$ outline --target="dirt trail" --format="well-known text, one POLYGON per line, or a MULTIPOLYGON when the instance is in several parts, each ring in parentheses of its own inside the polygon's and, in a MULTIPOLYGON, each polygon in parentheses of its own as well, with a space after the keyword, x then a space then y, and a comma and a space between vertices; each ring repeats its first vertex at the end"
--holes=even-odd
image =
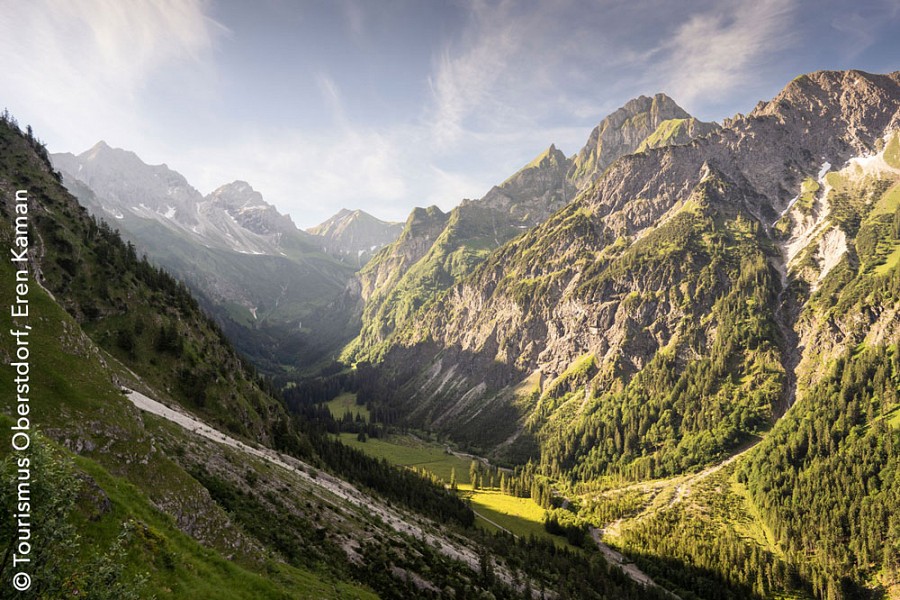
POLYGON ((511 535, 517 539, 520 537, 515 534, 498 523, 487 517, 481 513, 477 511, 473 510, 473 513, 478 517, 495 527, 504 532, 511 535))
POLYGON ((688 477, 676 487, 676 492, 669 505, 671 506, 681 501, 691 493, 691 486, 705 479, 729 465, 754 448, 762 439, 756 439, 742 446, 737 452, 721 462, 711 466, 694 475, 688 477))
MULTIPOLYGON (((601 533, 599 529, 591 527, 590 532, 592 538, 608 563, 618 566, 630 578, 634 581, 644 586, 660 587, 634 563, 628 561, 625 556, 603 543, 601 533)), ((678 598, 676 595, 669 592, 673 597, 678 598)))
MULTIPOLYGON (((318 470, 295 458, 278 453, 268 448, 251 446, 235 439, 183 412, 169 407, 139 392, 125 388, 126 396, 137 408, 169 420, 198 435, 233 448, 247 454, 276 465, 300 476, 312 486, 339 498, 375 516, 396 531, 425 541, 444 555, 464 563, 477 572, 481 568, 478 553, 470 548, 424 530, 400 512, 361 492, 350 484, 318 470)), ((509 585, 514 585, 512 575, 504 568, 495 564, 495 573, 509 585)))
MULTIPOLYGON (((685 476, 678 479, 671 497, 665 506, 646 507, 639 513, 627 519, 629 523, 634 523, 643 519, 660 510, 666 510, 682 501, 691 494, 693 485, 709 477, 732 463, 755 447, 761 440, 753 440, 742 447, 734 454, 722 461, 703 470, 697 474, 685 476)), ((601 530, 594 527, 589 528, 591 535, 595 543, 608 562, 617 565, 633 580, 645 586, 651 585, 665 589, 654 582, 652 578, 645 574, 634 563, 629 563, 623 555, 603 543, 602 536, 608 533, 618 535, 622 524, 626 519, 618 519, 601 530)), ((666 591, 674 598, 679 598, 674 593, 666 591)), ((634 488, 634 484, 628 488, 634 488)))

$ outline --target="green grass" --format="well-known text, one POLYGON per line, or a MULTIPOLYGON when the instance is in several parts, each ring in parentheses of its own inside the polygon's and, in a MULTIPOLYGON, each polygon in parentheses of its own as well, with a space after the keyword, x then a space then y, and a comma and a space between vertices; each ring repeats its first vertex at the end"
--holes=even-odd
POLYGON ((894 408, 891 412, 884 416, 888 419, 888 425, 893 428, 900 428, 900 406, 894 408))
POLYGON ((891 137, 886 146, 884 152, 884 160, 889 166, 900 169, 900 134, 895 132, 891 137))
POLYGON ((562 548, 577 549, 572 546, 562 537, 552 535, 546 531, 543 524, 546 511, 537 504, 530 498, 522 498, 506 495, 497 490, 481 490, 473 491, 468 488, 461 490, 461 494, 471 502, 472 508, 478 517, 476 522, 481 526, 490 531, 496 531, 496 526, 484 519, 489 519, 504 529, 521 538, 535 537, 550 540, 558 547, 562 548))
MULTIPOLYGON (((370 438, 367 442, 359 442, 355 434, 344 433, 339 436, 343 443, 359 449, 373 457, 383 458, 396 465, 424 469, 449 482, 451 469, 455 468, 462 496, 470 500, 475 511, 516 535, 525 538, 531 535, 552 540, 560 547, 571 547, 563 538, 549 534, 543 527, 544 510, 530 498, 519 498, 503 494, 498 490, 482 490, 472 491, 468 472, 471 461, 445 452, 441 446, 420 440, 412 436, 393 435, 386 440, 370 438)), ((495 531, 496 527, 479 518, 478 524, 491 531, 495 531)))
POLYGON ((282 599, 293 597, 326 598, 378 598, 375 594, 365 589, 342 582, 328 581, 309 571, 273 561, 267 562, 264 568, 265 574, 254 572, 235 562, 227 560, 213 550, 204 547, 188 536, 177 530, 171 518, 157 510, 138 488, 111 475, 104 469, 89 459, 78 457, 76 461, 77 466, 92 477, 108 495, 113 509, 96 523, 82 523, 91 530, 86 531, 85 542, 93 542, 114 536, 123 521, 130 518, 142 524, 140 536, 139 563, 134 569, 146 571, 149 576, 148 589, 152 589, 160 600, 167 598, 282 599))
POLYGON ((896 415, 895 413, 889 422, 889 425, 893 428, 900 428, 900 411, 896 411, 896 415))
POLYGON ((900 205, 900 184, 896 184, 885 192, 878 201, 870 214, 870 217, 886 214, 893 214, 900 205))
POLYGON ((677 137, 682 131, 688 123, 690 119, 670 119, 661 122, 657 129, 641 142, 636 152, 640 152, 648 149, 655 148, 665 145, 672 139, 677 137))
POLYGON ((426 470, 449 483, 451 472, 455 467, 458 484, 469 484, 469 469, 471 460, 448 454, 443 447, 406 435, 393 435, 386 439, 369 438, 365 443, 357 440, 356 434, 344 433, 339 436, 343 443, 358 449, 375 458, 382 458, 395 465, 426 470))
POLYGON ((807 178, 802 182, 800 196, 795 205, 795 207, 805 214, 809 214, 811 211, 816 199, 816 195, 820 188, 820 184, 813 178, 807 178))
POLYGON ((336 419, 341 419, 348 411, 353 415, 354 419, 359 415, 368 423, 370 419, 369 409, 364 405, 358 405, 356 402, 356 393, 343 393, 326 404, 332 416, 336 419))
POLYGON ((897 245, 891 253, 886 258, 884 263, 877 266, 874 271, 877 276, 885 275, 891 272, 900 262, 900 245, 897 245))
MULTIPOLYGON (((196 497, 202 488, 174 462, 153 448, 156 420, 145 415, 141 421, 112 382, 110 374, 90 348, 73 319, 60 309, 37 285, 30 288, 32 366, 30 395, 32 424, 43 431, 64 431, 67 438, 95 444, 98 450, 85 450, 77 457, 64 450, 59 451, 74 460, 74 467, 95 482, 98 496, 109 498, 109 511, 99 514, 91 502, 81 502, 72 519, 80 536, 80 561, 109 548, 127 520, 138 525, 126 557, 125 574, 127 578, 146 572, 149 577, 144 593, 160 598, 284 599, 298 597, 321 598, 376 598, 369 590, 346 583, 330 580, 328 576, 268 559, 262 564, 242 550, 230 547, 234 537, 216 531, 206 532, 210 549, 180 531, 172 518, 155 507, 160 501, 196 497), (232 559, 225 559, 226 547, 232 559)), ((0 380, 0 427, 8 431, 14 395, 11 377, 0 380)), ((0 301, 9 306, 11 285, 0 288, 0 301)), ((4 282, 13 278, 7 262, 0 267, 4 282)), ((10 339, 7 335, 0 344, 0 352, 11 352, 10 339)), ((0 458, 8 452, 8 445, 0 449, 0 458)), ((177 436, 180 429, 171 426, 177 436)))

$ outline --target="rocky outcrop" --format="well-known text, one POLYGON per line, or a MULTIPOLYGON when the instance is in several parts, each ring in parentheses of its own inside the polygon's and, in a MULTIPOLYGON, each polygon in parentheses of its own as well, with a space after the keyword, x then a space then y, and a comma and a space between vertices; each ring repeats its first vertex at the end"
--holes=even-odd
POLYGON ((328 252, 339 257, 343 260, 361 267, 380 249, 396 240, 403 229, 403 223, 383 221, 361 210, 342 209, 332 217, 317 226, 307 229, 307 232, 320 238, 328 252))
MULTIPOLYGON (((516 420, 500 424, 482 418, 494 404, 512 405, 508 390, 537 370, 551 383, 579 357, 592 354, 600 364, 590 386, 595 392, 621 385, 658 357, 673 351, 681 367, 709 356, 716 344, 731 343, 722 335, 723 300, 757 286, 760 324, 754 344, 773 343, 782 357, 782 372, 795 368, 788 347, 800 306, 809 301, 808 281, 793 301, 785 289, 798 265, 786 263, 778 244, 792 236, 771 227, 799 193, 804 179, 828 176, 826 165, 844 165, 859 155, 871 155, 900 124, 900 73, 881 76, 852 71, 816 73, 796 79, 777 97, 690 144, 651 149, 615 160, 599 180, 545 223, 503 246, 396 335, 386 354, 386 372, 396 374, 416 423, 438 424, 451 433, 480 427, 497 433, 488 437, 493 444, 516 431, 516 420), (749 272, 756 272, 753 284, 744 280, 749 272), (444 415, 467 415, 462 421, 444 415), (458 403, 468 403, 468 413, 458 403)), ((803 332, 801 370, 818 357, 861 342, 867 327, 897 331, 896 311, 857 307, 848 314, 835 317, 810 304, 800 327, 821 333, 803 332)), ((853 257, 840 258, 833 253, 849 246, 879 196, 875 191, 855 202, 833 195, 831 202, 844 202, 843 215, 832 215, 829 227, 840 232, 810 239, 810 254, 817 263, 816 277, 838 278, 842 259, 853 269, 853 257)), ((528 420, 530 412, 519 410, 519 424, 528 420)), ((583 156, 602 156, 601 150, 583 156)), ((851 188, 841 192, 854 198, 851 188)))
POLYGON ((361 296, 363 326, 360 335, 344 354, 350 360, 378 358, 397 332, 410 324, 415 313, 473 270, 502 245, 543 222, 568 204, 615 159, 635 150, 651 136, 654 146, 681 143, 714 130, 717 126, 696 121, 664 94, 651 98, 641 97, 632 101, 605 119, 593 132, 586 146, 570 160, 553 144, 503 183, 494 187, 479 201, 465 200, 450 212, 443 230, 437 235, 429 229, 423 238, 406 231, 389 251, 381 253, 359 273, 361 296), (661 133, 656 131, 671 119, 683 119, 685 123, 670 127, 661 133))
MULTIPOLYGON (((585 146, 573 159, 569 177, 576 188, 582 188, 594 179, 619 157, 636 151, 652 136, 663 123, 673 120, 684 120, 693 121, 690 115, 665 94, 658 94, 651 98, 641 96, 630 101, 603 120, 592 132, 585 146)), ((647 144, 658 145, 670 143, 672 136, 655 135, 656 140, 647 144)), ((690 141, 688 135, 694 127, 678 128, 684 134, 675 143, 690 141)))

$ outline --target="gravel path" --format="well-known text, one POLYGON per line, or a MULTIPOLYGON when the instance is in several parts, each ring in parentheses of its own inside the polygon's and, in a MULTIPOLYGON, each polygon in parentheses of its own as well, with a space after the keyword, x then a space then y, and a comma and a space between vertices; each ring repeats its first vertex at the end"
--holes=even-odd
MULTIPOLYGON (((139 409, 167 419, 196 434, 278 466, 300 476, 313 487, 339 498, 376 517, 396 531, 423 540, 445 556, 464 563, 476 572, 480 572, 480 560, 477 552, 466 546, 449 540, 445 537, 436 535, 413 523, 408 516, 368 495, 364 494, 351 484, 323 472, 294 457, 284 455, 264 447, 255 447, 242 442, 202 422, 183 411, 169 407, 137 391, 123 388, 127 398, 139 409)), ((504 566, 494 564, 495 574, 508 585, 517 586, 511 574, 504 566)))
POLYGON ((622 554, 603 543, 601 537, 600 531, 594 527, 590 527, 591 536, 602 554, 609 563, 619 566, 631 579, 645 586, 656 586, 655 582, 635 565, 627 560, 622 554))

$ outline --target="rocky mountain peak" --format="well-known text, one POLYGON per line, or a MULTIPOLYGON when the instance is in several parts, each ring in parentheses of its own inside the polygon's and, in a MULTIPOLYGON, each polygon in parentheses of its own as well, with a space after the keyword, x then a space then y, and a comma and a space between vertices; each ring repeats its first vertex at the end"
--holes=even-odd
POLYGON ((179 219, 185 227, 196 226, 196 207, 204 198, 181 174, 168 168, 165 164, 149 165, 133 152, 109 146, 106 142, 101 141, 77 156, 70 153, 52 155, 51 159, 54 165, 67 179, 76 180, 89 187, 101 200, 102 210, 117 219, 129 211, 157 215, 179 219))
POLYGON ((283 215, 273 206, 264 200, 262 194, 252 188, 248 182, 237 180, 231 183, 221 186, 206 197, 211 206, 224 210, 239 224, 244 228, 256 234, 265 236, 278 233, 297 231, 296 226, 289 215, 283 215))
POLYGON ((556 147, 555 144, 551 144, 547 149, 542 152, 526 165, 521 171, 532 168, 538 168, 557 167, 560 165, 566 165, 568 168, 568 159, 565 154, 556 147))
POLYGON ((643 141, 653 134, 664 121, 675 119, 691 119, 690 115, 665 94, 660 93, 652 97, 640 96, 631 100, 605 118, 601 122, 592 132, 586 145, 573 159, 569 176, 578 188, 582 188, 605 169, 617 157, 636 151, 643 141))
POLYGON ((748 117, 755 118, 775 117, 781 123, 802 123, 806 129, 812 121, 833 125, 819 128, 829 135, 838 135, 856 150, 869 150, 870 148, 858 146, 859 141, 873 140, 881 136, 885 130, 900 126, 896 111, 900 71, 884 75, 877 75, 855 70, 845 71, 819 71, 794 78, 772 101, 760 103, 748 117))
POLYGON ((360 209, 352 210, 343 207, 339 212, 317 226, 307 229, 307 232, 320 238, 326 250, 342 259, 358 266, 365 264, 374 252, 395 240, 400 234, 403 228, 401 223, 383 221, 360 209))

